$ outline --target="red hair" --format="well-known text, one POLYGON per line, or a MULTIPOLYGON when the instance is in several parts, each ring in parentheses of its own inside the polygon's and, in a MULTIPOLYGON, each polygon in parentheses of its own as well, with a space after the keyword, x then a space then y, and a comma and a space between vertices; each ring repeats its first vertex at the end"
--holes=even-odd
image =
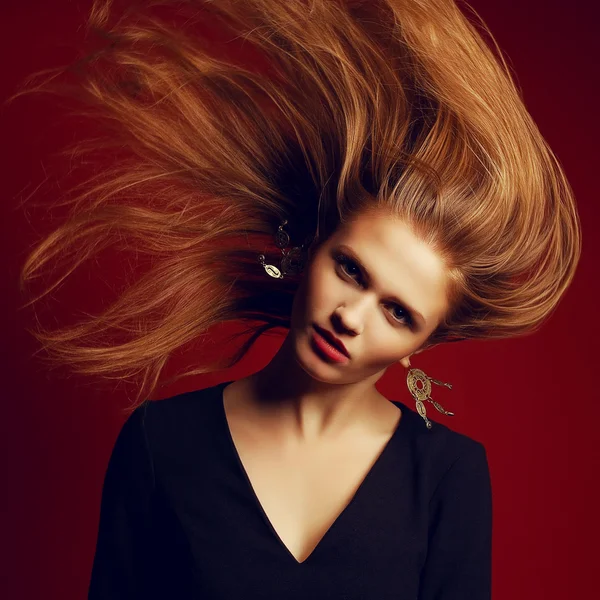
MULTIPOLYGON (((152 267, 106 310, 72 327, 51 330, 41 326, 33 332, 54 362, 66 363, 81 373, 140 378, 139 399, 154 391, 165 363, 175 350, 198 338, 216 324, 232 320, 246 322, 251 336, 227 365, 235 364, 263 331, 288 326, 297 279, 272 280, 257 261, 283 218, 289 219, 293 241, 298 244, 320 224, 322 240, 338 225, 361 211, 383 208, 409 221, 415 232, 442 254, 452 275, 451 308, 426 345, 467 339, 514 337, 534 332, 552 312, 572 280, 581 251, 581 232, 574 198, 562 168, 532 120, 493 36, 471 10, 470 21, 451 0, 220 0, 216 2, 145 2, 134 10, 117 11, 109 0, 94 3, 88 28, 103 46, 75 66, 57 70, 27 91, 68 88, 107 127, 110 135, 79 150, 113 152, 120 159, 64 200, 72 209, 64 223, 38 244, 22 266, 22 289, 59 256, 71 262, 66 274, 28 302, 35 303, 103 247, 124 240, 152 260, 152 267), (212 50, 209 36, 198 34, 193 23, 217 25, 267 66, 261 74, 212 50), (174 14, 189 28, 172 25, 174 14)), ((211 371, 216 365, 204 365, 179 376, 211 371)))

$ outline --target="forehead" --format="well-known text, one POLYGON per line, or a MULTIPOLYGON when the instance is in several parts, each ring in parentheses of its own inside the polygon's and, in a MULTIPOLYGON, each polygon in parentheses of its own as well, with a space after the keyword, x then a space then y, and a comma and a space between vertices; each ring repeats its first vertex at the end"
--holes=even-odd
POLYGON ((388 213, 362 214, 339 227, 332 239, 333 243, 348 245, 354 250, 368 271, 373 281, 373 285, 383 293, 396 296, 421 312, 428 323, 439 321, 448 307, 447 297, 448 275, 447 268, 441 256, 428 244, 416 236, 409 225, 401 219, 388 213))

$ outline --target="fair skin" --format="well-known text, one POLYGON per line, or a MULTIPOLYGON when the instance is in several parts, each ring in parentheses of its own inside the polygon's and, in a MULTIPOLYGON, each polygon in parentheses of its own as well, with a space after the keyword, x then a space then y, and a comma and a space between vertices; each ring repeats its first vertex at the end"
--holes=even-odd
POLYGON ((375 384, 389 366, 399 361, 408 368, 410 355, 417 353, 446 311, 446 269, 436 252, 418 239, 404 223, 385 214, 362 216, 340 227, 312 255, 294 299, 290 331, 278 352, 265 368, 224 388, 223 405, 231 438, 255 496, 275 532, 282 551, 297 565, 307 561, 338 522, 384 450, 403 418, 400 410, 375 390, 375 384), (346 345, 351 360, 336 364, 319 354, 311 342, 314 323, 331 331, 346 345), (341 262, 340 252, 349 255, 352 250, 369 273, 369 278, 353 264, 341 262), (422 315, 409 324, 406 304, 422 315), (392 304, 395 295, 404 306, 392 304))
POLYGON ((262 425, 288 445, 300 446, 359 434, 369 428, 381 431, 381 423, 398 421, 398 409, 376 390, 375 385, 389 366, 399 362, 407 369, 410 365, 410 356, 419 352, 422 345, 437 326, 447 309, 447 271, 444 263, 435 250, 417 237, 405 222, 382 211, 372 214, 364 214, 338 228, 311 256, 294 299, 290 331, 281 347, 266 367, 237 384, 248 399, 252 398, 255 415, 262 425), (315 352, 310 340, 313 322, 332 331, 345 345, 352 358, 345 364, 331 363, 315 352), (367 270, 370 282, 365 282, 362 268, 356 268, 356 257, 367 270), (342 253, 353 261, 340 264, 338 256, 342 253))

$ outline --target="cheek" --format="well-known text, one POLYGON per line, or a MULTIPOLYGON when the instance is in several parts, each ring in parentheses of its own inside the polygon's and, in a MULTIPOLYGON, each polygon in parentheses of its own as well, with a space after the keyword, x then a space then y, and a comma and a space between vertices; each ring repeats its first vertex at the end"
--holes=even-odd
POLYGON ((340 294, 340 281, 333 269, 330 265, 323 264, 323 261, 316 261, 305 279, 305 295, 308 306, 317 310, 325 310, 329 309, 334 310, 329 306, 340 294))
POLYGON ((336 282, 325 268, 321 267, 318 263, 313 263, 310 270, 306 272, 300 283, 295 296, 292 309, 292 323, 296 325, 300 325, 304 326, 308 321, 315 320, 321 320, 326 317, 326 311, 335 309, 334 302, 334 298, 336 287, 336 282))
POLYGON ((415 350, 416 342, 414 333, 408 328, 397 328, 390 324, 383 314, 379 315, 371 315, 371 320, 365 324, 366 328, 362 336, 361 347, 361 355, 364 366, 370 370, 379 370, 384 369, 396 363, 415 350))
POLYGON ((383 327, 376 328, 374 327, 372 331, 373 335, 364 340, 364 361, 371 366, 377 368, 384 368, 399 360, 408 353, 409 342, 403 339, 402 335, 392 331, 386 331, 383 327), (404 348, 406 350, 403 354, 404 348))

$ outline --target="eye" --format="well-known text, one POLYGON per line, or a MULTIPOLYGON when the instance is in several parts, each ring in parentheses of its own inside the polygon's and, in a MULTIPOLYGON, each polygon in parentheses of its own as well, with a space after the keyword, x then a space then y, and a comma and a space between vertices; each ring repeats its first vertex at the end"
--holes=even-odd
POLYGON ((412 326, 413 321, 409 313, 401 306, 396 304, 391 304, 392 312, 397 309, 403 313, 398 318, 393 315, 392 318, 397 321, 400 322, 404 321, 408 326, 412 326))
MULTIPOLYGON (((343 254, 339 254, 335 256, 336 262, 344 276, 352 278, 355 281, 357 281, 356 277, 360 278, 361 273, 360 268, 351 258, 343 254)), ((396 323, 400 324, 404 324, 412 328, 413 324, 413 319, 409 312, 400 305, 396 304, 390 304, 391 310, 389 312, 396 323), (401 311, 399 315, 394 311, 401 311)))
POLYGON ((340 265, 341 270, 344 274, 349 276, 353 278, 356 276, 360 276, 360 270, 358 266, 348 257, 342 254, 340 254, 335 257, 336 262, 340 265))

